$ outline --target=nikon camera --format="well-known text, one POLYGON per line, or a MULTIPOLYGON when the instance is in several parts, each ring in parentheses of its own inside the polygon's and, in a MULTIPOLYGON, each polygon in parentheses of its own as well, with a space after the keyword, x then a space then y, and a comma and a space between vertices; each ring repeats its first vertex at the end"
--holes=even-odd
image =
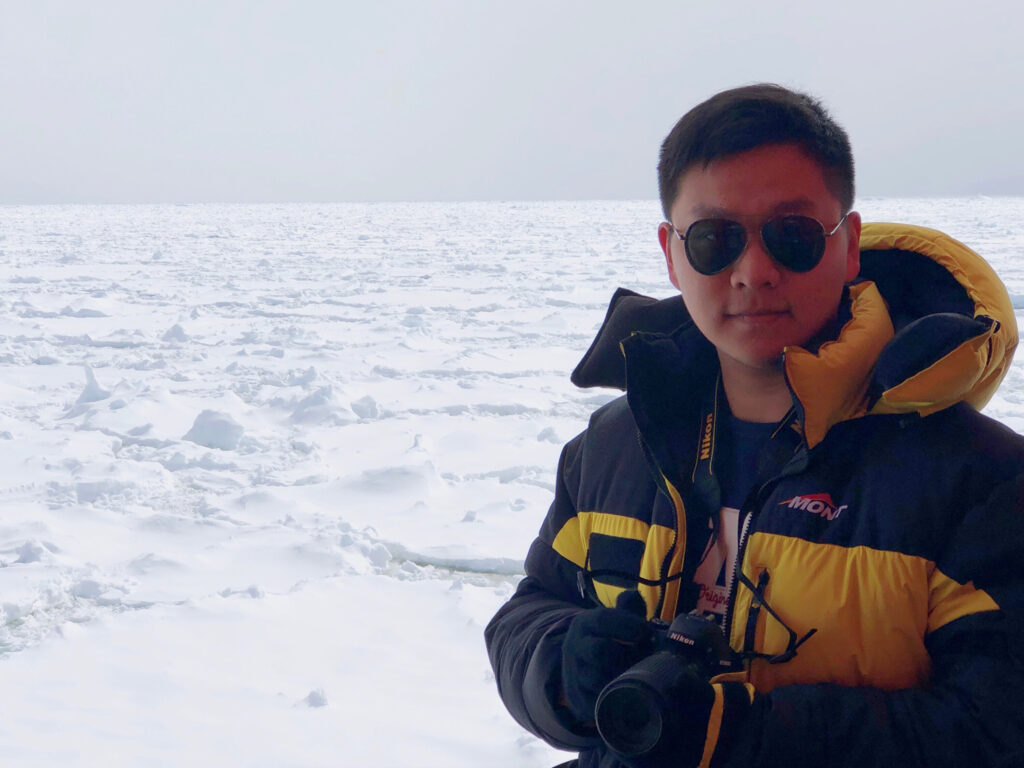
POLYGON ((731 662, 732 652, 722 631, 714 621, 692 613, 675 617, 671 624, 660 620, 653 621, 655 652, 632 667, 608 684, 598 697, 595 712, 597 728, 604 742, 615 751, 628 758, 641 757, 669 750, 685 728, 676 712, 681 704, 675 693, 681 682, 697 676, 704 680, 729 669, 731 662))

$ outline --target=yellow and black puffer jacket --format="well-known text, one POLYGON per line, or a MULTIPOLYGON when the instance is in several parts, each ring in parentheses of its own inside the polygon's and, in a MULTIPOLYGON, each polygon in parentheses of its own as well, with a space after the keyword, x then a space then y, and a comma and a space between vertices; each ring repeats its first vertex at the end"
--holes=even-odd
MULTIPOLYGON (((966 246, 934 230, 897 224, 865 224, 861 241, 861 274, 848 291, 831 339, 814 349, 787 348, 783 364, 794 401, 793 450, 741 509, 743 532, 727 617, 727 635, 744 666, 723 678, 751 682, 758 695, 729 756, 735 766, 984 766, 1024 757, 1024 660, 1024 438, 979 412, 1006 374, 1018 339, 1011 299, 991 268, 966 246), (793 641, 814 631, 792 656, 793 641)), ((599 602, 610 606, 624 589, 639 589, 652 617, 667 619, 696 607, 694 573, 718 509, 694 472, 700 458, 713 453, 714 431, 704 407, 717 377, 717 354, 687 318, 680 299, 657 301, 619 289, 597 339, 572 376, 580 386, 619 386, 627 394, 594 412, 587 430, 565 446, 560 462, 555 499, 525 562, 526 578, 485 631, 501 697, 518 722, 557 747, 581 751, 581 768, 615 765, 595 737, 572 722, 557 700, 561 639, 573 616, 599 602)))

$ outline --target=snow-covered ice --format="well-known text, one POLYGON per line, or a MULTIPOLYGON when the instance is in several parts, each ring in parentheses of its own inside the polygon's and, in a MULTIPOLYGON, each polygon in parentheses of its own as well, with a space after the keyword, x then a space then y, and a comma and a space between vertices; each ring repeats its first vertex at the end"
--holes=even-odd
MULTIPOLYGON (((616 393, 574 390, 568 379, 618 285, 664 297, 671 294, 656 241, 657 203, 615 202, 216 206, 0 207, 0 619, 0 764, 14 766, 274 766, 545 767, 568 758, 520 730, 500 704, 482 642, 483 626, 517 583, 524 556, 549 504, 560 445, 584 427, 588 413, 616 393)), ((1024 199, 864 200, 859 207, 866 219, 904 221, 941 228, 989 258, 1024 313, 1024 199)), ((987 412, 1024 431, 1024 369, 1017 363, 987 412)))

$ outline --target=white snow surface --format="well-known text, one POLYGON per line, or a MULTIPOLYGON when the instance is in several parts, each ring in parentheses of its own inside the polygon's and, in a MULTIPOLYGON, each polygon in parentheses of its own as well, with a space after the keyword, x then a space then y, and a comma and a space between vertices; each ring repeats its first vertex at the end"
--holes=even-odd
MULTIPOLYGON (((64 206, 0 207, 0 757, 3 766, 356 766, 542 768, 568 759, 520 729, 500 704, 481 635, 487 621, 515 588, 526 552, 550 503, 560 445, 584 428, 588 414, 617 393, 575 390, 568 379, 619 285, 662 297, 672 293, 654 235, 660 216, 656 202, 614 202, 328 205, 64 206)), ((1006 282, 1016 307, 1024 312, 1024 199, 861 200, 865 220, 903 221, 939 228, 982 252, 1006 282)), ((1024 371, 1018 362, 986 411, 1016 429, 1024 430, 1024 371)))

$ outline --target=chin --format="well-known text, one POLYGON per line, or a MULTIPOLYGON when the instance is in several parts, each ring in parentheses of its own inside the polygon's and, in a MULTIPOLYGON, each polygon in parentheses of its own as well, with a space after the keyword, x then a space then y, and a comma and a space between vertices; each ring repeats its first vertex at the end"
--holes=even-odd
POLYGON ((758 367, 765 370, 769 370, 775 372, 783 371, 783 355, 780 353, 772 357, 760 360, 758 367))
MULTIPOLYGON (((734 361, 749 369, 775 372, 779 372, 783 370, 783 358, 782 349, 768 353, 761 353, 733 354, 725 353, 724 357, 729 357, 734 361)), ((720 350, 719 355, 720 359, 723 358, 723 354, 720 350)))
POLYGON ((783 358, 783 351, 789 344, 784 345, 777 342, 770 344, 766 344, 755 349, 748 350, 746 354, 741 356, 739 359, 747 361, 750 366, 757 367, 772 368, 781 366, 783 358))

